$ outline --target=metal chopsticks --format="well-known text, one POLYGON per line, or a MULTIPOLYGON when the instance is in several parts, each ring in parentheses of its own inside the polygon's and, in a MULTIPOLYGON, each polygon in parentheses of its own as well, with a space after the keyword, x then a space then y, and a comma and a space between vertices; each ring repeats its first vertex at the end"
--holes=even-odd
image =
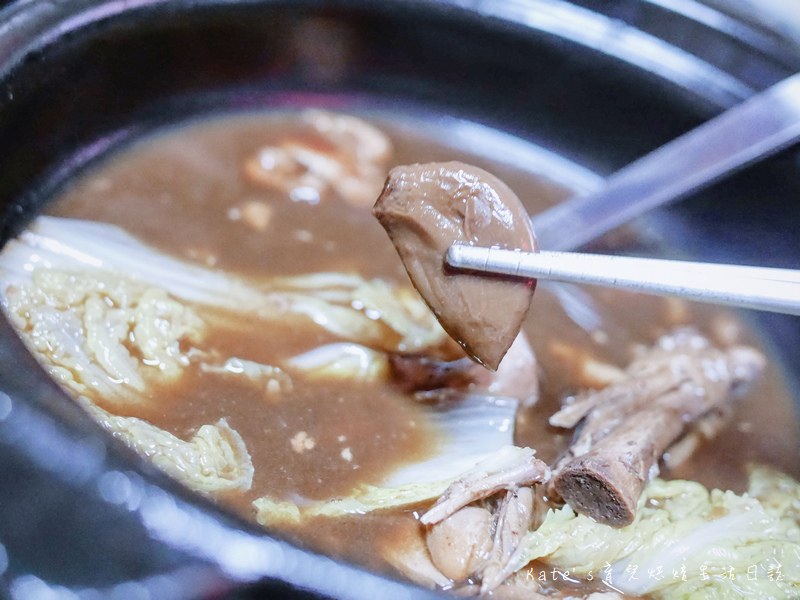
POLYGON ((702 188, 744 166, 789 146, 800 139, 800 73, 788 78, 645 156, 610 176, 600 190, 586 196, 573 198, 532 217, 533 227, 540 246, 552 250, 566 251, 572 250, 623 223, 656 207, 702 188))
POLYGON ((565 282, 591 284, 651 294, 679 297, 704 302, 790 314, 800 315, 800 271, 794 270, 641 258, 561 252, 542 252, 536 253, 461 245, 454 245, 448 250, 446 261, 453 268, 510 275, 515 277, 545 279, 565 282))

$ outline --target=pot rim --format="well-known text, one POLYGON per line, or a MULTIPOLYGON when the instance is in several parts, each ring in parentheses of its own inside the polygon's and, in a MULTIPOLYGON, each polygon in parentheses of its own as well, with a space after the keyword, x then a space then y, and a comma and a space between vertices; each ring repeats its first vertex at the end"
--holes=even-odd
MULTIPOLYGON (((0 401, 0 438, 67 485, 87 487, 89 481, 102 494, 103 477, 126 477, 140 499, 134 510, 156 543, 168 545, 222 576, 210 586, 224 586, 225 580, 243 584, 267 577, 338 598, 397 598, 440 597, 409 585, 300 549, 268 534, 190 492, 112 439, 61 391, 30 356, 4 316, 0 325, 0 359, 15 372, 4 377, 0 401), (21 431, 50 436, 47 448, 60 448, 55 461, 27 437, 12 432, 21 431), (33 384, 28 378, 32 372, 38 373, 33 384), (11 409, 2 417, 6 400, 11 409)), ((651 73, 670 84, 685 89, 720 110, 737 103, 800 68, 800 56, 781 54, 771 37, 731 18, 699 21, 684 13, 685 25, 712 32, 741 49, 769 58, 774 69, 755 78, 732 62, 727 70, 638 27, 658 11, 674 12, 654 0, 619 2, 613 6, 636 6, 646 12, 623 17, 610 10, 603 14, 564 0, 508 0, 502 3, 485 0, 396 0, 392 2, 344 0, 343 4, 369 8, 376 11, 402 9, 458 12, 496 21, 510 27, 532 29, 611 56, 651 73)), ((5 89, 8 78, 24 69, 25 63, 61 37, 81 35, 95 28, 107 27, 134 12, 144 17, 155 8, 172 3, 184 11, 216 5, 218 0, 197 0, 179 5, 175 0, 86 0, 51 2, 44 0, 18 0, 0 11, 0 104, 13 101, 5 89)), ((242 0, 241 4, 261 4, 256 0, 242 0)), ((325 3, 304 2, 311 6, 325 3)))

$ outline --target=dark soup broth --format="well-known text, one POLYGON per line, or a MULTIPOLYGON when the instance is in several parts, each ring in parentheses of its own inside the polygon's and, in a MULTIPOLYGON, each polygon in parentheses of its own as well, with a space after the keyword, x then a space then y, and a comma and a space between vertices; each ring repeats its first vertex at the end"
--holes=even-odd
MULTIPOLYGON (((464 573, 446 566, 432 537, 439 524, 423 525, 420 518, 459 476, 506 445, 536 450, 536 457, 554 469, 595 413, 588 412, 576 429, 549 424, 559 409, 630 380, 637 361, 687 327, 709 347, 699 374, 686 375, 693 386, 738 347, 759 347, 758 339, 732 312, 681 301, 607 290, 540 284, 523 329, 529 347, 518 365, 493 374, 467 362, 462 350, 444 334, 412 287, 393 246, 370 211, 390 166, 453 159, 477 165, 508 183, 533 215, 571 196, 576 190, 545 166, 526 169, 484 155, 482 148, 427 131, 422 122, 378 112, 364 119, 318 111, 232 115, 195 122, 140 140, 81 174, 55 200, 33 232, 68 245, 77 219, 95 246, 77 246, 65 259, 26 259, 30 269, 15 271, 5 250, 5 308, 40 362, 113 434, 189 486, 243 516, 317 550, 426 585, 501 597, 674 597, 704 564, 717 576, 728 564, 655 559, 671 582, 641 586, 628 576, 635 560, 647 580, 646 562, 634 542, 614 555, 612 541, 598 545, 598 564, 571 556, 564 541, 545 552, 533 540, 556 516, 613 538, 623 531, 574 514, 542 481, 509 483, 462 503, 487 530, 466 541, 445 536, 454 549, 471 543, 464 573), (530 491, 531 502, 523 529, 504 538, 505 505, 520 500, 520 487, 530 491), (91 260, 69 261, 96 251, 98 272, 91 260), (126 260, 138 265, 135 272, 122 272, 126 260), (471 401, 469 416, 453 417, 471 401)), ((753 491, 752 465, 762 465, 789 490, 800 473, 800 438, 791 400, 776 366, 769 360, 756 377, 721 393, 711 379, 699 394, 732 396, 687 423, 648 472, 633 531, 687 491, 673 494, 669 485, 687 485, 707 508, 673 510, 670 515, 713 524, 718 512, 733 515, 739 501, 774 506, 753 491), (701 490, 730 490, 737 500, 721 500, 701 490)), ((735 566, 745 577, 750 563, 768 569, 758 556, 735 566)), ((655 395, 637 414, 665 401, 655 395)), ((651 527, 641 541, 642 549, 656 530, 651 527)), ((434 131, 447 132, 447 121, 440 121, 434 131)))

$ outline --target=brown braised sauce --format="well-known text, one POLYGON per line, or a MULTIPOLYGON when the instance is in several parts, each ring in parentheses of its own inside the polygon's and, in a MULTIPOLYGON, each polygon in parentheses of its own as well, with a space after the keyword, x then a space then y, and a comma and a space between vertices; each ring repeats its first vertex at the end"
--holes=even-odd
MULTIPOLYGON (((78 179, 50 209, 49 214, 100 221, 118 225, 160 250, 203 265, 255 277, 325 271, 350 271, 408 285, 407 275, 389 239, 368 208, 352 207, 332 197, 316 204, 296 202, 247 183, 241 165, 261 147, 287 137, 304 135, 291 117, 263 115, 229 117, 186 126, 140 142, 78 179), (269 226, 261 232, 245 226, 232 210, 250 202, 267 204, 269 226)), ((242 436, 252 456, 256 474, 251 492, 229 500, 232 508, 253 519, 252 500, 260 496, 296 494, 320 499, 347 492, 359 483, 378 479, 393 467, 431 452, 424 430, 414 423, 415 407, 395 389, 322 384, 298 386, 285 401, 269 405, 243 387, 200 373, 191 382, 156 391, 154 401, 129 411, 181 436, 224 415, 242 436), (300 454, 293 452, 288 440, 300 430, 316 439, 315 450, 300 454), (343 445, 351 447, 353 462, 342 461, 343 445)), ((524 327, 540 362, 542 391, 539 403, 518 416, 516 443, 536 448, 538 457, 552 463, 573 435, 546 424, 564 396, 587 384, 581 366, 587 356, 602 364, 624 367, 630 361, 637 344, 650 344, 673 325, 690 322, 717 341, 741 330, 741 342, 758 342, 724 311, 622 292, 586 289, 603 321, 601 330, 589 333, 574 323, 551 292, 541 286, 524 327)), ((800 476, 800 436, 789 396, 775 367, 770 367, 765 377, 738 406, 734 424, 668 477, 692 478, 708 486, 744 490, 746 462, 758 461, 800 476)), ((336 519, 317 518, 286 533, 315 548, 380 570, 389 570, 373 549, 380 539, 413 524, 412 509, 336 519)), ((539 177, 447 147, 444 143, 383 124, 395 147, 392 164, 460 159, 488 170, 505 181, 533 214, 569 196, 570 191, 539 177)), ((213 333, 209 345, 230 350, 232 355, 266 363, 329 341, 278 326, 241 335, 213 333)))

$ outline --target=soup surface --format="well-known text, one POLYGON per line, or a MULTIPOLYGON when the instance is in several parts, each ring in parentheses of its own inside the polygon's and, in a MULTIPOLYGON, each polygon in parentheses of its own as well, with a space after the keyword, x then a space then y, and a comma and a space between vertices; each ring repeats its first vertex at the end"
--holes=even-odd
MULTIPOLYGON (((402 331, 388 326, 349 288, 364 289, 377 281, 400 296, 410 290, 409 280, 389 239, 370 211, 371 202, 349 200, 334 175, 287 189, 269 179, 285 156, 301 157, 302 173, 288 173, 292 178, 337 171, 312 161, 336 154, 340 138, 296 113, 265 113, 223 117, 189 124, 140 141, 81 174, 49 208, 49 216, 116 225, 153 250, 212 272, 220 272, 259 289, 281 282, 291 288, 291 303, 305 292, 303 276, 324 273, 360 278, 344 286, 331 279, 314 298, 353 310, 380 325, 379 344, 348 339, 308 308, 304 318, 254 318, 251 313, 205 307, 197 311, 203 322, 203 336, 181 338, 176 350, 183 359, 178 376, 149 380, 134 402, 87 392, 88 400, 110 415, 139 418, 180 440, 190 440, 203 427, 223 420, 241 439, 252 462, 252 484, 211 494, 247 519, 257 520, 312 548, 394 575, 398 568, 392 551, 420 532, 419 517, 431 500, 357 514, 310 513, 306 518, 277 518, 273 507, 328 506, 366 485, 385 486, 400 469, 437 457, 448 435, 424 403, 399 380, 394 365, 378 361, 370 352, 417 354, 402 331), (312 352, 321 347, 338 349, 361 365, 355 374, 337 375, 347 360, 320 358, 312 352), (252 364, 270 367, 257 386, 241 373, 252 364)), ((538 458, 551 465, 569 445, 574 432, 547 423, 568 396, 615 381, 637 354, 677 327, 690 325, 721 349, 740 344, 758 345, 758 339, 727 311, 679 301, 608 290, 539 285, 523 328, 538 362, 538 402, 523 402, 515 416, 514 444, 535 449, 538 458)), ((789 397, 776 367, 769 363, 764 373, 735 404, 722 429, 703 439, 683 461, 661 462, 661 479, 688 480, 741 494, 748 489, 748 463, 765 464, 796 478, 800 473, 800 436, 789 397)), ((392 150, 375 162, 377 173, 357 167, 346 175, 372 184, 352 197, 368 198, 389 167, 405 163, 456 160, 472 163, 498 176, 514 190, 532 215, 570 196, 575 190, 538 169, 527 171, 484 156, 478 146, 470 153, 387 115, 375 114, 368 120, 388 136, 392 150)), ((540 594, 586 596, 595 591, 622 590, 632 597, 648 595, 595 576, 558 577, 544 557, 520 570, 540 594)), ((438 336, 425 350, 443 360, 459 360, 464 352, 438 336)), ((420 304, 402 304, 414 325, 429 327, 429 315, 416 316, 420 304)), ((131 357, 146 359, 146 351, 130 350, 131 357)))

